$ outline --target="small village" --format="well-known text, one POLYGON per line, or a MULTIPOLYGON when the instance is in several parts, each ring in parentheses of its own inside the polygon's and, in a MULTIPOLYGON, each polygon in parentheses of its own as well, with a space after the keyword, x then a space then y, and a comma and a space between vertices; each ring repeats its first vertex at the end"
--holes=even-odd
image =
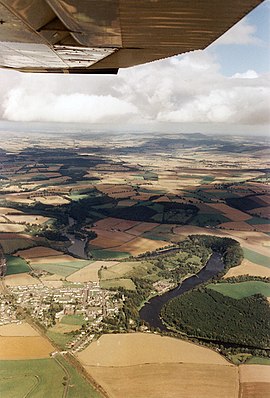
POLYGON ((66 347, 74 352, 81 350, 92 341, 96 333, 102 332, 102 322, 105 317, 116 315, 123 306, 124 296, 116 299, 116 292, 101 289, 98 282, 90 282, 86 284, 76 283, 58 288, 53 288, 39 284, 28 286, 17 286, 8 288, 11 294, 8 302, 4 299, 0 305, 1 325, 21 321, 16 318, 16 311, 21 307, 44 327, 48 329, 60 323, 64 317, 69 318, 72 325, 72 319, 80 320, 79 325, 74 323, 75 327, 73 337, 69 342, 66 347), (11 307, 10 300, 13 302, 11 307))

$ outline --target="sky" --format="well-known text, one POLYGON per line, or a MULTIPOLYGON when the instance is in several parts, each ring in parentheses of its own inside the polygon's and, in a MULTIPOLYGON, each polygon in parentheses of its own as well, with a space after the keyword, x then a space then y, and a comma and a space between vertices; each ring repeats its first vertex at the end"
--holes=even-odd
POLYGON ((270 91, 269 87, 270 65, 270 0, 266 0, 258 7, 204 51, 197 51, 135 67, 120 70, 117 76, 32 74, 25 74, 14 71, 0 70, 0 120, 31 122, 60 122, 101 124, 106 130, 118 125, 129 127, 140 126, 149 130, 152 126, 156 129, 160 126, 169 130, 176 127, 182 131, 213 131, 213 125, 216 132, 242 132, 248 131, 270 133, 270 91))

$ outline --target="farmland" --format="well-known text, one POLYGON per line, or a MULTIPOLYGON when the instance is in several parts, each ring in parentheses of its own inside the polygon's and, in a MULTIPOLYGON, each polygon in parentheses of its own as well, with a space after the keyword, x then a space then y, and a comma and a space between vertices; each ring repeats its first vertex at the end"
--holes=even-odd
POLYGON ((7 275, 17 274, 22 273, 26 273, 30 271, 30 269, 26 261, 23 259, 19 257, 13 256, 6 256, 7 264, 7 275))
POLYGON ((265 256, 255 251, 250 250, 246 248, 244 248, 244 255, 246 259, 256 264, 266 267, 270 268, 270 257, 265 256))
POLYGON ((106 335, 101 337, 98 342, 92 343, 86 350, 79 354, 79 358, 88 372, 101 384, 111 397, 160 397, 165 398, 182 396, 183 391, 185 391, 185 397, 194 397, 200 391, 200 396, 215 397, 229 397, 236 398, 238 393, 237 368, 231 365, 218 354, 208 349, 176 339, 148 334, 131 334, 127 335, 106 335), (196 380, 196 383, 190 383, 190 380, 196 380), (124 384, 123 380, 130 380, 124 384))
POLYGON ((29 325, 25 324, 20 325, 13 324, 6 326, 0 327, 0 360, 10 360, 31 359, 48 358, 51 352, 55 351, 54 350, 53 346, 43 337, 38 334, 29 325), (3 330, 1 334, 1 332, 1 328, 3 330))
POLYGON ((229 397, 238 398, 238 384, 241 398, 254 398, 256 390, 262 397, 268 389, 265 379, 260 379, 251 359, 264 365, 269 346, 267 338, 269 305, 266 298, 270 296, 268 284, 270 243, 269 228, 269 156, 265 142, 260 136, 255 138, 209 136, 201 134, 92 134, 66 131, 61 137, 50 133, 50 141, 45 135, 33 132, 21 139, 5 135, 2 144, 0 172, 0 241, 7 263, 7 272, 1 282, 1 309, 5 323, 0 328, 2 390, 5 398, 28 396, 52 396, 51 384, 56 397, 63 395, 64 384, 68 384, 67 397, 99 397, 90 385, 64 357, 49 357, 54 350, 67 350, 72 358, 78 358, 92 379, 113 398, 229 397), (182 295, 184 309, 177 306, 173 314, 181 313, 181 323, 167 315, 166 321, 174 330, 185 334, 185 341, 150 333, 150 326, 140 318, 140 308, 153 297, 163 294, 200 271, 216 249, 224 262, 231 259, 234 263, 207 285, 182 295), (19 322, 25 317, 31 318, 51 341, 22 324, 17 326, 17 332, 11 331, 10 322, 19 322), (231 363, 250 363, 248 372, 241 364, 239 386, 238 368, 231 363), (188 342, 201 339, 213 350, 188 342), (228 251, 220 249, 229 242, 234 242, 228 251), (59 360, 69 374, 69 379, 61 366, 59 360), (227 359, 217 353, 217 348, 227 359))
POLYGON ((80 397, 85 398, 99 398, 100 396, 78 373, 75 369, 68 364, 63 358, 59 358, 57 362, 55 359, 18 360, 14 361, 8 360, 4 361, 0 360, 0 370, 1 378, 0 385, 1 395, 6 398, 19 398, 24 394, 25 396, 33 392, 35 397, 43 397, 48 396, 61 397, 65 388, 64 384, 68 382, 67 397, 72 398, 80 397))
POLYGON ((234 283, 225 283, 211 284, 206 287, 221 293, 221 294, 231 297, 235 299, 241 299, 245 297, 248 297, 255 294, 261 294, 266 297, 270 297, 270 288, 269 283, 265 282, 255 281, 246 281, 248 282, 234 283))
POLYGON ((263 277, 270 277, 270 269, 264 266, 259 265, 253 263, 248 260, 244 259, 240 265, 236 267, 231 268, 226 274, 223 278, 236 277, 242 275, 258 276, 263 277))

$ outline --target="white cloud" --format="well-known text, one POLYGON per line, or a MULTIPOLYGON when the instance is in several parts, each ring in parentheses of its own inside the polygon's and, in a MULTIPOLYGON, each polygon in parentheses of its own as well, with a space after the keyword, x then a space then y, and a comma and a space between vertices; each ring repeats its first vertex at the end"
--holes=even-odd
POLYGON ((262 43, 260 39, 256 35, 256 26, 250 24, 246 18, 243 19, 226 32, 225 34, 215 41, 213 45, 228 45, 232 44, 249 45, 261 45, 262 43))
POLYGON ((46 92, 45 95, 29 94, 23 89, 17 88, 10 91, 5 102, 4 118, 15 121, 48 121, 59 122, 63 121, 68 122, 88 122, 92 123, 103 122, 112 122, 136 114, 137 110, 135 106, 117 98, 115 98, 110 95, 105 96, 89 95, 79 93, 55 95, 55 94, 46 92))
POLYGON ((121 122, 126 123, 133 121, 144 123, 152 121, 165 122, 206 122, 254 124, 263 124, 269 122, 269 111, 270 95, 268 76, 259 75, 254 71, 249 70, 243 73, 235 74, 232 78, 223 76, 220 71, 220 66, 215 58, 211 53, 203 51, 197 51, 185 55, 120 71, 118 76, 31 75, 20 74, 14 72, 0 71, 0 81, 4 78, 5 87, 0 89, 2 116, 8 120, 23 121, 49 121, 107 123, 121 122))
POLYGON ((247 70, 246 72, 242 73, 237 73, 232 76, 232 78, 247 79, 254 79, 259 77, 259 76, 256 71, 252 70, 247 70))

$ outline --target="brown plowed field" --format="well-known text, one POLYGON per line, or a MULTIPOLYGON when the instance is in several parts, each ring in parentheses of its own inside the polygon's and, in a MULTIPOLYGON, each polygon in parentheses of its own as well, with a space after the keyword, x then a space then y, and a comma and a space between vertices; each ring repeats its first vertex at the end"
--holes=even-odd
POLYGON ((240 387, 240 398, 270 398, 270 366, 258 365, 239 365, 240 387))
POLYGON ((62 256, 56 255, 58 256, 40 257, 32 258, 30 261, 31 265, 40 264, 44 264, 44 263, 48 264, 52 263, 53 264, 57 263, 72 262, 76 261, 76 263, 82 262, 82 264, 84 260, 76 259, 74 257, 67 255, 60 255, 62 256))
POLYGON ((258 225, 253 225, 254 228, 258 231, 265 233, 269 233, 270 231, 270 224, 256 224, 258 225))
POLYGON ((133 235, 138 236, 145 232, 149 231, 160 225, 161 224, 155 223, 143 222, 139 224, 128 230, 127 233, 133 235))
POLYGON ((270 206, 265 206, 267 207, 261 207, 250 210, 249 213, 254 214, 252 215, 257 215, 257 214, 264 217, 269 217, 270 215, 270 206))
POLYGON ((31 259, 41 257, 45 257, 62 255, 63 253, 60 251, 55 250, 47 247, 40 246, 36 246, 36 247, 24 250, 19 251, 15 254, 18 256, 22 257, 26 259, 31 259))
POLYGON ((260 196, 252 197, 253 201, 254 199, 259 205, 263 204, 261 205, 270 205, 270 195, 258 195, 260 196))
POLYGON ((232 220, 233 221, 245 221, 251 218, 251 216, 239 210, 233 208, 225 204, 221 203, 216 203, 207 205, 222 213, 228 218, 232 220))
POLYGON ((270 383, 258 383, 255 382, 251 383, 241 383, 240 385, 240 389, 239 398, 270 398, 270 383))
POLYGON ((220 224, 220 227, 224 228, 224 229, 242 231, 252 231, 254 230, 254 226, 247 223, 243 221, 234 222, 232 221, 233 222, 228 222, 220 224))

